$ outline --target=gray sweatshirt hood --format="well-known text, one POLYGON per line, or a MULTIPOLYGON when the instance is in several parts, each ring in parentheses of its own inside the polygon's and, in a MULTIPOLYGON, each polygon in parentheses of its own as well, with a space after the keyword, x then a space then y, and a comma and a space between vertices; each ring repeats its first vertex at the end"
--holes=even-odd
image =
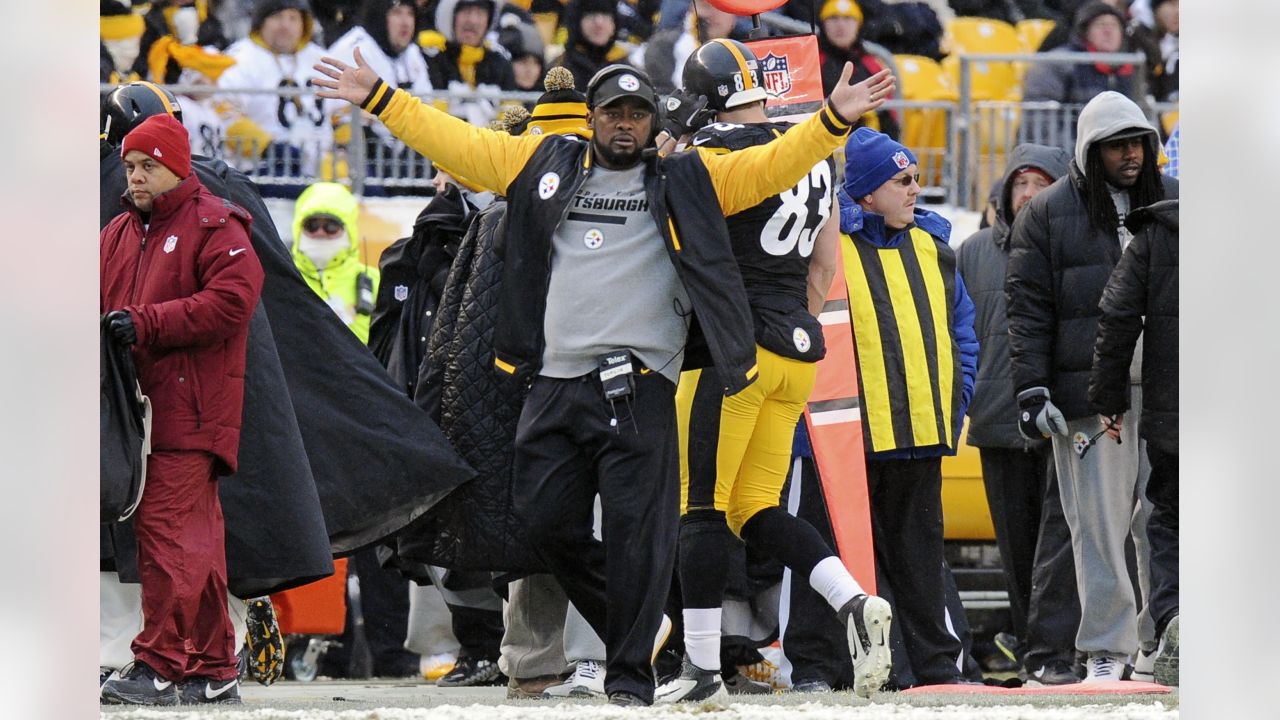
POLYGON ((1089 149, 1094 143, 1117 135, 1129 131, 1145 131, 1141 134, 1150 134, 1152 143, 1156 139, 1156 131, 1137 104, 1122 94, 1114 91, 1104 91, 1093 98, 1082 110, 1078 120, 1074 159, 1082 175, 1085 174, 1086 162, 1089 149))
POLYGON ((1024 143, 1016 146, 1012 152, 1003 177, 1002 186, 998 196, 996 218, 992 228, 993 240, 1003 248, 1007 243, 1014 218, 1011 206, 1011 192, 1014 178, 1021 169, 1033 168, 1042 172, 1054 181, 1067 174, 1071 156, 1064 150, 1053 146, 1024 143))

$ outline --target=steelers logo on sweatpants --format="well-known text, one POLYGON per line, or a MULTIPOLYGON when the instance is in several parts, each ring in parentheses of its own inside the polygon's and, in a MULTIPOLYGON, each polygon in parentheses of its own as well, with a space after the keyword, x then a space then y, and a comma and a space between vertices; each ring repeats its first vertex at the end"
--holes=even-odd
POLYGON ((593 228, 587 231, 584 235, 583 241, 585 246, 589 249, 598 249, 602 246, 604 239, 603 233, 599 229, 593 228))

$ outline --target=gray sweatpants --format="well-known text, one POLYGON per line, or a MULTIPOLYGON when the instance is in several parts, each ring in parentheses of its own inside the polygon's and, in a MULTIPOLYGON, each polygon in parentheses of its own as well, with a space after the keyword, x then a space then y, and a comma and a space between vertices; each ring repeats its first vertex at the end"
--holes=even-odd
POLYGON ((1144 494, 1149 471, 1144 444, 1136 433, 1141 414, 1141 386, 1132 385, 1132 408, 1125 414, 1120 445, 1103 434, 1081 459, 1072 444, 1078 432, 1090 437, 1102 427, 1096 416, 1068 422, 1068 436, 1053 435, 1052 442, 1064 513, 1071 534, 1082 619, 1076 636, 1076 649, 1084 652, 1132 655, 1143 645, 1154 648, 1154 624, 1146 608, 1149 585, 1149 546, 1145 527, 1151 508, 1144 494), (1134 538, 1143 611, 1139 618, 1134 588, 1126 564, 1125 543, 1129 534, 1134 538))
MULTIPOLYGON (((551 574, 535 574, 510 583, 508 587, 509 601, 504 603, 503 614, 505 632, 502 640, 499 667, 508 677, 522 679, 567 673, 579 660, 596 660, 603 664, 605 660, 605 644, 586 620, 569 601, 561 586, 551 574)), ((601 507, 598 495, 595 499, 593 535, 600 540, 601 526, 601 507)))

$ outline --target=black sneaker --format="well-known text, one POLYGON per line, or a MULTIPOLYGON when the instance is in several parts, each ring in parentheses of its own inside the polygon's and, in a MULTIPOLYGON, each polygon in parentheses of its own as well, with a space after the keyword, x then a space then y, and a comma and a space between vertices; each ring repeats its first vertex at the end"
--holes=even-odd
POLYGON ((509 681, 500 670, 496 661, 492 660, 472 657, 460 657, 452 670, 435 682, 438 687, 468 687, 504 685, 509 681))
POLYGON ((246 601, 247 612, 245 646, 248 676, 265 686, 270 685, 281 678, 284 672, 285 648, 272 602, 269 597, 263 596, 246 601))
POLYGON ((742 673, 738 672, 731 676, 725 676, 722 671, 722 680, 726 689, 730 695, 749 694, 773 694, 773 689, 771 685, 753 680, 742 673))
POLYGON ((632 693, 623 691, 620 691, 609 694, 608 705, 624 707, 648 707, 650 704, 640 697, 632 693))
POLYGON ((210 704, 240 704, 241 700, 238 690, 239 681, 237 677, 227 680, 217 680, 201 677, 191 677, 181 683, 178 691, 180 704, 187 705, 210 704))
POLYGON ((1060 660, 1052 660, 1029 674, 1027 684, 1032 687, 1039 686, 1056 686, 1080 683, 1081 679, 1076 673, 1070 663, 1060 660))
POLYGON ((704 670, 694 665, 686 659, 683 663, 681 674, 655 690, 655 703, 696 702, 727 694, 719 673, 715 671, 704 670))
POLYGON ((135 661, 121 671, 117 676, 109 678, 100 686, 100 703, 107 704, 151 705, 162 706, 177 705, 178 697, 175 682, 160 677, 146 662, 135 661))
POLYGON ((853 667, 855 694, 867 699, 887 682, 891 669, 891 653, 889 641, 892 612, 890 604, 880 597, 865 594, 861 594, 848 601, 838 612, 839 619, 845 626, 853 667))
POLYGON ((820 679, 801 681, 793 684, 791 688, 792 692, 809 694, 825 694, 832 693, 833 689, 831 685, 825 681, 820 679))

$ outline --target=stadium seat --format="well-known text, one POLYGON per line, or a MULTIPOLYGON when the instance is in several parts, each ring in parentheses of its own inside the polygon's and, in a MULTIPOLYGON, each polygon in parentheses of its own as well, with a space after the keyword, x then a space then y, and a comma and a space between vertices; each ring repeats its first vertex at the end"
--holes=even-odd
POLYGON ((1055 21, 1047 19, 1032 18, 1019 21, 1015 27, 1024 52, 1036 53, 1044 39, 1055 27, 1055 21))
POLYGON ((950 54, 965 53, 992 53, 1013 54, 1023 52, 1024 46, 1016 29, 1007 22, 988 18, 972 17, 955 17, 947 26, 944 44, 950 54))
MULTIPOLYGON (((901 114, 901 142, 912 149, 919 161, 922 186, 939 186, 943 182, 946 152, 949 141, 949 130, 946 109, 906 109, 901 114)), ((920 102, 943 101, 955 102, 957 95, 946 74, 937 62, 928 57, 913 55, 896 55, 894 59, 899 73, 899 89, 902 100, 920 102)))
MULTIPOLYGON (((997 62, 973 61, 969 63, 971 70, 970 96, 972 100, 1017 100, 1021 98, 1021 88, 1012 63, 997 62)), ((961 65, 959 56, 952 55, 943 59, 941 66, 947 77, 950 85, 959 93, 961 86, 960 69, 961 65)))

